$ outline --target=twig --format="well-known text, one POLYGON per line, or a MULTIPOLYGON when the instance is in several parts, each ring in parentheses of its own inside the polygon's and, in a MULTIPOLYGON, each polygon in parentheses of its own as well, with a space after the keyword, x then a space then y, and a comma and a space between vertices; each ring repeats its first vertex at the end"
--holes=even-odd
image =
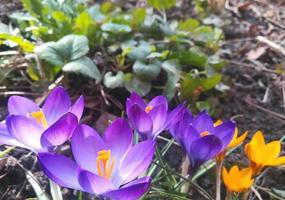
POLYGON ((279 52, 285 56, 285 49, 279 45, 263 36, 257 36, 256 38, 258 41, 266 44, 273 49, 279 52))
POLYGON ((227 60, 229 63, 235 65, 243 67, 251 68, 256 69, 260 71, 264 71, 270 73, 276 74, 277 73, 273 70, 267 69, 266 67, 262 66, 258 65, 260 66, 258 66, 251 64, 244 63, 236 61, 228 60, 227 60))

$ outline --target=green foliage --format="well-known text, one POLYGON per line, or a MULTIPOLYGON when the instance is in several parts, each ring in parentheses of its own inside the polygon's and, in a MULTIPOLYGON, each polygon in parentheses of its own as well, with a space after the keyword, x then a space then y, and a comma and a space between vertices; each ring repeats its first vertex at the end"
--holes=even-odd
MULTIPOLYGON (((203 24, 202 19, 188 18, 181 20, 167 20, 166 10, 175 6, 176 0, 147 0, 148 5, 160 11, 159 12, 141 7, 136 7, 124 9, 110 2, 91 5, 83 1, 70 0, 66 1, 46 0, 22 0, 26 13, 15 13, 11 15, 12 19, 17 20, 23 36, 40 40, 46 43, 36 47, 35 51, 44 62, 44 71, 50 81, 59 71, 79 73, 97 80, 101 80, 105 86, 111 89, 123 87, 130 91, 135 91, 144 96, 151 90, 153 86, 163 89, 163 93, 171 100, 177 93, 182 100, 198 101, 201 93, 205 94, 221 81, 219 70, 226 64, 220 57, 221 53, 220 48, 223 35, 221 29, 203 24), (103 79, 95 63, 94 54, 103 55, 106 68, 110 64, 117 67, 113 68, 111 73, 107 70, 103 79)), ((27 71, 31 79, 35 81, 40 80, 35 63, 31 63, 27 71)), ((33 52, 32 46, 28 46, 27 40, 16 42, 26 52, 33 52)), ((205 2, 201 0, 197 0, 192 3, 203 12, 205 2)), ((6 25, 0 29, 7 30, 6 25)))

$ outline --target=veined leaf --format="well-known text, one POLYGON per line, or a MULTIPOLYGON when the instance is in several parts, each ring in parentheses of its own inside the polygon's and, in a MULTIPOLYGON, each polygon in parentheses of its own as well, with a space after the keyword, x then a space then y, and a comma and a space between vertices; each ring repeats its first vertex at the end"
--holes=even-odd
POLYGON ((2 40, 6 40, 11 41, 15 43, 21 47, 25 52, 33 52, 35 45, 31 42, 27 40, 20 36, 12 35, 11 35, 7 33, 0 33, 0 41, 2 40))
POLYGON ((124 73, 120 71, 115 75, 111 75, 113 74, 111 72, 107 72, 104 77, 104 81, 103 81, 105 86, 108 88, 114 89, 115 88, 122 87, 124 82, 124 73))

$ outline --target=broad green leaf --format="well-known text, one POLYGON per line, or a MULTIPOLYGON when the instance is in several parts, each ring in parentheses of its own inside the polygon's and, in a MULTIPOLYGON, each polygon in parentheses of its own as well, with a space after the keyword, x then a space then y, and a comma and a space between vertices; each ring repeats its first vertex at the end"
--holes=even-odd
POLYGON ((190 18, 192 19, 188 19, 185 21, 180 23, 178 27, 180 30, 192 32, 198 27, 199 27, 200 23, 198 20, 194 19, 190 18))
POLYGON ((168 9, 174 6, 176 2, 176 0, 147 0, 147 3, 151 6, 155 8, 160 10, 163 9, 168 9))
POLYGON ((11 41, 15 43, 19 46, 26 52, 33 52, 35 45, 31 42, 27 40, 20 36, 12 35, 8 33, 0 33, 0 41, 2 40, 6 41, 5 40, 11 41))
POLYGON ((79 58, 87 54, 89 50, 88 44, 88 40, 85 36, 73 35, 68 35, 56 42, 49 42, 42 45, 38 47, 36 47, 35 51, 40 57, 42 59, 46 60, 46 61, 58 66, 62 66, 63 64, 79 58))
POLYGON ((63 66, 62 70, 66 72, 79 73, 92 78, 96 80, 99 80, 101 75, 97 67, 93 61, 89 58, 85 56, 73 61, 72 61, 68 63, 63 66))
POLYGON ((136 27, 143 23, 145 19, 146 13, 146 12, 145 8, 135 8, 131 11, 132 19, 132 27, 136 27))
POLYGON ((44 13, 43 14, 44 7, 41 0, 21 0, 22 3, 24 8, 32 15, 36 17, 43 17, 44 13))
POLYGON ((162 63, 162 68, 167 71, 167 81, 165 87, 164 91, 163 89, 163 93, 167 98, 169 100, 171 100, 175 95, 176 89, 176 85, 180 79, 181 75, 181 66, 176 61, 172 60, 168 60, 162 63))
POLYGON ((88 9, 88 12, 94 21, 99 22, 103 21, 105 19, 105 15, 100 11, 100 7, 97 5, 95 5, 91 7, 88 9))
POLYGON ((159 74, 161 70, 160 64, 159 62, 155 62, 150 64, 146 64, 141 61, 136 61, 133 66, 133 70, 137 77, 141 79, 142 80, 152 80, 156 78, 159 74))
POLYGON ((216 73, 211 76, 207 78, 203 79, 201 79, 201 83, 200 81, 202 87, 205 91, 209 90, 213 88, 218 84, 221 82, 222 76, 221 74, 217 73, 216 73))
POLYGON ((180 51, 172 53, 172 54, 170 57, 170 58, 177 59, 179 60, 181 64, 188 66, 188 65, 198 67, 205 67, 208 58, 207 55, 200 51, 198 48, 193 47, 187 51, 185 50, 180 51))
POLYGON ((97 26, 92 17, 87 11, 85 11, 81 13, 80 14, 76 19, 75 22, 75 29, 76 33, 82 34, 88 37, 89 40, 91 44, 93 44, 96 37, 97 26))
POLYGON ((68 23, 70 22, 70 18, 67 16, 66 16, 64 12, 60 11, 55 11, 51 13, 53 14, 52 15, 53 19, 54 19, 59 23, 68 23))
POLYGON ((127 25, 123 24, 118 24, 110 22, 108 23, 106 23, 101 26, 101 28, 103 31, 115 33, 126 33, 131 32, 131 27, 127 25))
POLYGON ((138 45, 137 46, 135 42, 130 42, 127 44, 123 45, 123 49, 127 48, 131 48, 131 51, 128 51, 128 57, 134 60, 144 60, 149 54, 155 50, 155 48, 154 46, 149 44, 149 43, 144 41, 140 41, 138 45))
POLYGON ((112 72, 107 72, 104 77, 104 81, 103 81, 105 86, 108 88, 114 89, 115 88, 122 87, 124 82, 124 73, 120 71, 115 75, 112 75, 112 72))
POLYGON ((124 84, 126 88, 129 92, 133 92, 134 91, 138 93, 139 95, 144 96, 150 92, 151 88, 151 83, 147 81, 143 81, 137 78, 132 74, 126 74, 125 77, 124 84))

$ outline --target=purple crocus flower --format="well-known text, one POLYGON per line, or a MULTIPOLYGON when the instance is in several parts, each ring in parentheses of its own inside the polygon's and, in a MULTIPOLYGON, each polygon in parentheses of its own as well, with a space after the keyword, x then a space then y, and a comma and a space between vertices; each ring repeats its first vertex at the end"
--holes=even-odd
POLYGON ((182 147, 182 148, 188 156, 190 161, 191 169, 190 175, 193 175, 202 164, 211 159, 215 157, 224 150, 233 138, 235 128, 235 124, 231 121, 224 122, 222 125, 215 126, 212 119, 206 112, 202 112, 195 117, 191 119, 191 116, 185 110, 183 116, 187 116, 177 123, 172 129, 172 133, 182 147), (177 130, 174 129, 177 128, 177 130))
POLYGON ((8 108, 9 114, 5 121, 7 122, 0 125, 0 144, 14 145, 29 149, 36 152, 40 152, 49 150, 56 145, 60 145, 70 138, 73 131, 76 127, 82 115, 84 107, 84 99, 81 95, 73 105, 71 105, 71 101, 67 92, 61 87, 56 87, 47 98, 42 108, 29 99, 19 96, 11 96, 8 101, 8 108))
POLYGON ((142 139, 153 139, 166 128, 171 120, 176 116, 179 111, 178 108, 168 113, 168 104, 167 99, 163 96, 157 96, 151 100, 148 104, 137 94, 134 91, 127 100, 126 103, 126 110, 128 118, 130 124, 140 135, 142 139))
POLYGON ((128 200, 133 200, 137 199, 141 196, 148 190, 150 183, 150 177, 135 179, 147 169, 151 162, 154 154, 155 144, 154 140, 147 140, 133 145, 133 134, 127 122, 122 119, 116 119, 106 130, 102 139, 93 128, 86 125, 78 125, 73 134, 71 141, 71 147, 75 161, 61 155, 50 153, 40 153, 38 157, 43 170, 47 176, 55 182, 62 186, 83 191, 100 196, 113 199, 128 200))

